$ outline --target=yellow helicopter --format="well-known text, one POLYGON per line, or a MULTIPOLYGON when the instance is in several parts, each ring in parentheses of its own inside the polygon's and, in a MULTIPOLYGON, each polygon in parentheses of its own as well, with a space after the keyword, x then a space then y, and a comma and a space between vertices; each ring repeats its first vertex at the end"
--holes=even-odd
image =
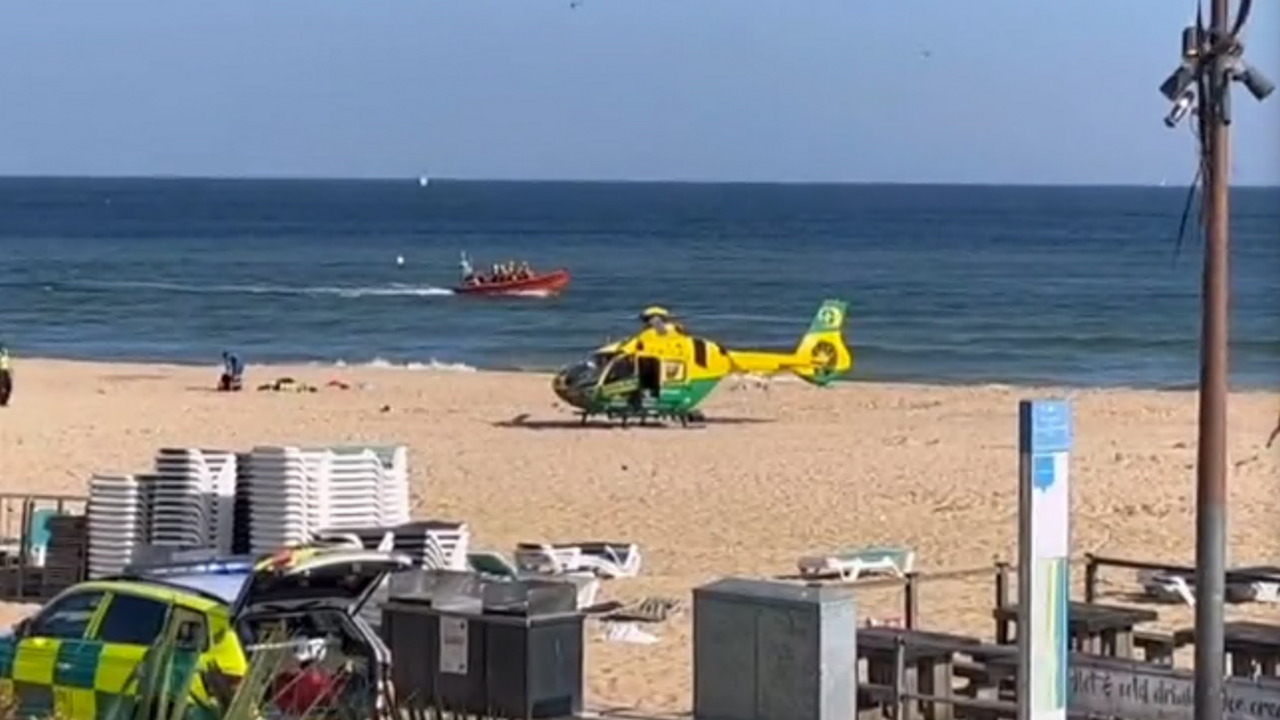
POLYGON ((852 370, 853 356, 843 339, 847 302, 828 299, 820 306, 796 348, 790 351, 732 350, 710 340, 688 334, 664 307, 648 307, 639 316, 645 327, 632 338, 600 347, 583 360, 560 370, 552 382, 556 395, 579 411, 584 425, 594 414, 621 420, 624 425, 631 419, 676 419, 683 425, 704 419, 696 408, 726 376, 737 374, 771 375, 787 371, 814 385, 824 386, 852 370))

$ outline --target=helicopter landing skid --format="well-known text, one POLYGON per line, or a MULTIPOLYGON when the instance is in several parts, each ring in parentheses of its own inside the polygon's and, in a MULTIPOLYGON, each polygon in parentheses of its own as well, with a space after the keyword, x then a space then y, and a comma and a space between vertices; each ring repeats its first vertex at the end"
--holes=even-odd
POLYGON ((633 419, 643 426, 647 425, 649 420, 655 420, 660 423, 666 421, 678 421, 683 428, 700 426, 705 423, 707 417, 700 411, 694 410, 685 412, 663 411, 648 409, 636 409, 632 410, 613 410, 601 412, 594 412, 582 411, 578 413, 581 425, 586 426, 591 418, 597 416, 603 416, 609 421, 619 420, 622 427, 627 427, 633 419))

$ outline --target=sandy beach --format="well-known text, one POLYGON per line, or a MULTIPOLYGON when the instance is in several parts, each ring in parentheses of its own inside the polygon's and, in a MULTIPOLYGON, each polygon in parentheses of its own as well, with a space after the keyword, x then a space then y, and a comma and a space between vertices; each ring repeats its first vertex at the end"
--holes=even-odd
MULTIPOLYGON (((361 441, 409 445, 415 516, 467 520, 479 546, 508 552, 516 541, 599 539, 637 541, 646 557, 641 578, 606 584, 603 596, 628 600, 656 594, 689 600, 689 588, 725 574, 768 576, 794 572, 796 557, 815 551, 884 543, 914 547, 921 571, 972 567, 1015 556, 1017 401, 1026 397, 1066 396, 1075 402, 1077 445, 1073 460, 1075 550, 1190 564, 1192 560, 1196 397, 1192 392, 852 384, 822 390, 787 382, 719 389, 705 408, 712 421, 704 428, 584 428, 553 398, 548 376, 375 368, 251 367, 243 394, 213 393, 217 369, 18 359, 13 404, 0 412, 0 487, 5 492, 83 493, 92 472, 144 472, 162 445, 241 449, 264 443, 322 444, 361 441), (315 394, 267 393, 250 388, 286 375, 321 387, 315 394), (334 378, 350 384, 349 391, 322 387, 334 378)), ((1276 518, 1280 513, 1280 447, 1263 447, 1280 411, 1280 392, 1236 393, 1231 404, 1230 562, 1275 561, 1276 518)), ((658 628, 660 643, 645 646, 607 642, 589 625, 589 703, 599 706, 683 711, 691 701, 688 615, 658 628)), ((920 600, 923 625, 990 636, 990 582, 972 581, 927 585, 920 600)), ((866 592, 859 614, 884 620, 900 615, 897 592, 866 592)), ((1227 611, 1280 618, 1280 611, 1254 604, 1227 611)), ((28 610, 0 606, 0 626, 28 610)), ((1189 621, 1186 609, 1165 614, 1171 626, 1189 621)))

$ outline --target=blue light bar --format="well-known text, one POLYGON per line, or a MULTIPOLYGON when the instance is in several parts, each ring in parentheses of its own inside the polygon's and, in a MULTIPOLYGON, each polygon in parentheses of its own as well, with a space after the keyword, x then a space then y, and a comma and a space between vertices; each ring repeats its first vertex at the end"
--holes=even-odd
POLYGON ((152 565, 132 566, 126 570, 127 574, 138 576, 154 576, 159 577, 173 575, 227 575, 252 573, 254 564, 252 560, 244 559, 228 559, 226 560, 207 560, 183 562, 174 562, 152 565))

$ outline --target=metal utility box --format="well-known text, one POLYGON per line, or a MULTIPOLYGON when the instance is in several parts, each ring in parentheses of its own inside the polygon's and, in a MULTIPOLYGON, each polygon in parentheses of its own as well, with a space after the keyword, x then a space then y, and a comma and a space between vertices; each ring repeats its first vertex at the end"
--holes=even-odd
POLYGON ((805 586, 782 582, 727 577, 694 589, 693 619, 694 717, 698 720, 847 720, 856 716, 857 661, 856 642, 856 607, 852 588, 836 586, 805 586))
POLYGON ((401 702, 411 708, 490 717, 532 719, 573 716, 582 710, 584 663, 583 615, 576 610, 576 593, 572 585, 555 582, 526 581, 487 582, 455 573, 440 574, 392 585, 391 598, 383 607, 382 634, 392 652, 394 685, 401 702), (420 591, 404 593, 415 585, 420 591))

